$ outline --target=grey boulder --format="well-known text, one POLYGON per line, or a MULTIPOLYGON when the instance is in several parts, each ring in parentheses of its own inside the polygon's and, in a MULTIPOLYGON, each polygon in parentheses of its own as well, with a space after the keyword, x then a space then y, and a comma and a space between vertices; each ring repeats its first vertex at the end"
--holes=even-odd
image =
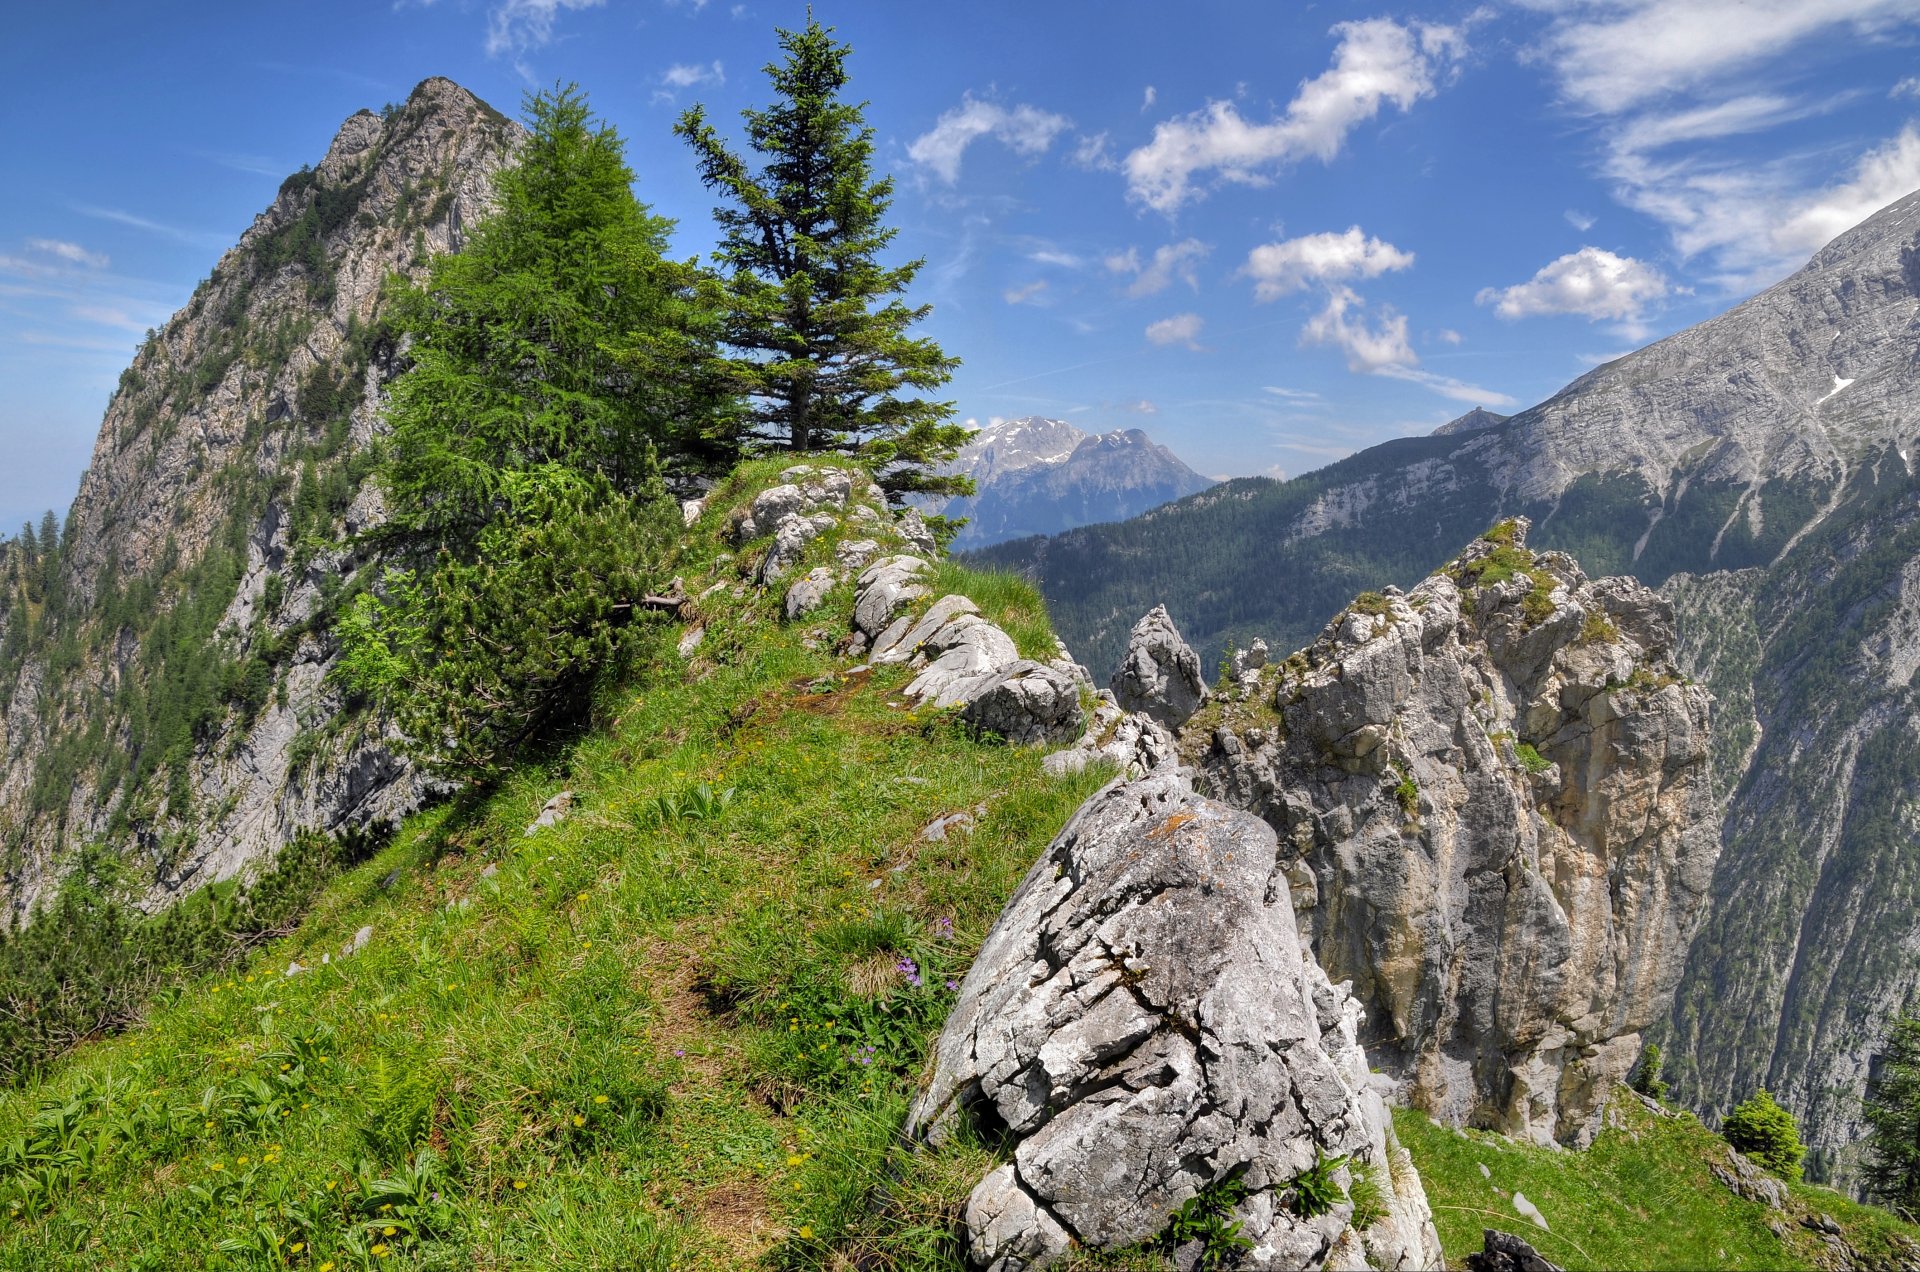
POLYGON ((1179 634, 1163 604, 1142 617, 1132 629, 1125 655, 1111 682, 1111 689, 1122 710, 1145 714, 1169 728, 1178 729, 1209 697, 1198 657, 1179 634))

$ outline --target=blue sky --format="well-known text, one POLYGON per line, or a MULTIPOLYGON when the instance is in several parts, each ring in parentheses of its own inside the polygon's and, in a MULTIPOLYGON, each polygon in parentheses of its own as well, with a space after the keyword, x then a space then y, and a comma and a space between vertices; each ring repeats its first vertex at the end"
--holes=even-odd
MULTIPOLYGON (((1700 320, 1790 271, 1834 234, 1920 184, 1920 0, 1525 0, 1510 4, 984 3, 953 7, 893 0, 819 0, 814 12, 853 47, 854 91, 868 101, 881 165, 898 177, 899 251, 928 258, 917 292, 936 307, 926 329, 965 362, 949 391, 964 419, 1053 414, 1090 429, 1143 426, 1207 474, 1301 473, 1378 440, 1426 430, 1478 404, 1506 412, 1540 400, 1598 361, 1700 320)), ((626 139, 641 198, 678 222, 678 253, 703 256, 714 243, 709 203, 670 124, 694 100, 725 125, 767 96, 761 67, 776 54, 774 27, 804 22, 803 4, 762 0, 481 0, 160 5, 93 0, 13 7, 0 53, 0 174, 0 527, 72 499, 110 389, 144 330, 172 312, 294 168, 318 160, 347 114, 402 99, 420 78, 445 74, 512 114, 526 88, 576 80, 626 139)))

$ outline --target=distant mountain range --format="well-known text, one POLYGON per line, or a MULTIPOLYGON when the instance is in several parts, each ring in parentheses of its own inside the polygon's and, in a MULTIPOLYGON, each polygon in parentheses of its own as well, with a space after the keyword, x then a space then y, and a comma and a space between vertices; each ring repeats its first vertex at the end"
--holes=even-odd
POLYGON ((974 477, 978 494, 933 504, 929 510, 970 520, 953 546, 959 550, 976 549, 1021 536, 1055 533, 1080 526, 1126 519, 1214 484, 1136 428, 1091 435, 1062 420, 1022 416, 977 431, 950 469, 974 477))
POLYGON ((1803 1121, 1815 1175, 1847 1180, 1862 1133, 1859 1101, 1888 1021, 1920 998, 1920 565, 1920 194, 1912 194, 1835 239, 1797 273, 1722 315, 1594 369, 1545 402, 1507 419, 1478 410, 1428 436, 1393 440, 1291 481, 1233 480, 1129 522, 999 545, 981 557, 1037 576, 1073 652, 1104 678, 1136 617, 1163 601, 1212 667, 1224 650, 1262 636, 1279 652, 1303 646, 1357 590, 1415 583, 1475 534, 1506 515, 1530 516, 1535 548, 1570 551, 1592 575, 1628 573, 1662 589, 1678 610, 1682 663, 1716 694, 1715 787, 1727 810, 1708 912, 1661 1041, 1680 1099, 1713 1115, 1764 1085, 1803 1121))

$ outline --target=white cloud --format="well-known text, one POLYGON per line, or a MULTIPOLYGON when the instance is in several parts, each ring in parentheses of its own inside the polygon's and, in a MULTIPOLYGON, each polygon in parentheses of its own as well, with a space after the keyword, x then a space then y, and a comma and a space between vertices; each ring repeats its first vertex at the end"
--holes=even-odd
POLYGON ((72 210, 82 215, 128 226, 162 237, 189 244, 200 245, 224 245, 231 242, 231 235, 192 230, 162 223, 118 209, 75 204, 72 210))
POLYGON ((1082 135, 1078 140, 1071 158, 1075 166, 1091 171, 1116 171, 1120 165, 1112 155, 1110 145, 1110 135, 1104 131, 1093 135, 1082 135))
POLYGON ((1356 224, 1343 233, 1324 232, 1257 246, 1250 251, 1243 273, 1255 280, 1255 299, 1269 302, 1316 281, 1324 283, 1377 277, 1384 272, 1409 268, 1415 256, 1379 239, 1367 236, 1356 224))
POLYGON ((1159 346, 1182 344, 1191 349, 1198 349, 1197 339, 1204 325, 1203 319, 1198 314, 1184 313, 1151 323, 1145 330, 1146 338, 1152 343, 1159 346))
POLYGON ((110 261, 106 255, 91 251, 78 244, 67 241, 35 237, 27 240, 27 246, 30 250, 52 256, 70 263, 88 266, 97 269, 106 267, 110 261))
POLYGON ((1379 369, 1375 374, 1416 384, 1449 399, 1471 405, 1505 407, 1518 406, 1518 401, 1507 394, 1416 368, 1389 366, 1379 369))
POLYGON ((1464 337, 1459 331, 1442 327, 1435 334, 1435 338, 1446 345, 1457 346, 1463 343, 1464 337))
POLYGON ((1029 253, 1027 258, 1034 263, 1068 269, 1080 269, 1085 263, 1079 256, 1053 248, 1040 248, 1029 253))
POLYGON ((1850 179, 1821 191, 1802 201, 1774 231, 1771 240, 1781 254, 1809 254, 1882 208, 1920 187, 1920 130, 1910 123, 1895 137, 1861 156, 1850 179))
POLYGON ((137 333, 144 332, 148 326, 127 313, 124 309, 112 306, 74 305, 70 311, 74 317, 90 323, 114 327, 137 333))
POLYGON ((1660 271, 1643 262, 1588 245, 1544 265, 1529 281, 1502 288, 1485 287, 1476 296, 1477 304, 1493 304, 1497 314, 1508 319, 1552 315, 1577 315, 1593 320, 1622 321, 1635 336, 1641 333, 1645 306, 1670 294, 1671 286, 1660 271))
POLYGON ((1575 209, 1568 209, 1563 214, 1565 220, 1579 232, 1584 233, 1591 229, 1597 222, 1597 217, 1583 211, 1575 209))
POLYGON ((908 158, 929 168, 948 185, 957 182, 965 150, 975 141, 990 136, 1022 156, 1033 157, 1045 152, 1060 133, 1072 125, 1068 118, 1027 105, 1006 106, 974 98, 969 94, 964 97, 961 105, 942 114, 931 130, 910 142, 908 158))
POLYGON ((1159 293, 1177 279, 1196 291, 1200 288, 1196 266, 1211 252, 1210 246, 1196 239, 1189 239, 1157 248, 1151 258, 1143 264, 1137 248, 1130 247, 1123 253, 1109 254, 1103 263, 1110 272, 1137 275, 1125 290, 1128 296, 1137 298, 1159 293))
POLYGON ((1144 90, 1143 99, 1140 111, 1144 112, 1155 105, 1157 98, 1157 91, 1154 85, 1147 85, 1144 90))
POLYGON ((1762 63, 1807 38, 1842 28, 1863 36, 1920 15, 1919 0, 1655 0, 1569 0, 1556 6, 1562 13, 1534 55, 1554 68, 1566 98, 1581 108, 1612 114, 1682 91, 1696 90, 1762 63))
POLYGON ((1302 344, 1337 346, 1346 356, 1349 370, 1360 373, 1377 373, 1386 367, 1415 365, 1418 360, 1407 339, 1407 318, 1389 306, 1381 306, 1378 326, 1370 326, 1365 313, 1365 303, 1350 287, 1337 286, 1329 288, 1327 305, 1306 324, 1301 333, 1302 344))
POLYGON ((1008 289, 1003 292, 1003 299, 1009 305, 1032 304, 1040 304, 1049 285, 1045 280, 1041 280, 1008 289))
POLYGON ((1920 99, 1920 76, 1911 76, 1898 81, 1889 92, 1889 96, 1895 98, 1911 98, 1920 99))
POLYGON ((1142 398, 1130 403, 1123 404, 1121 409, 1134 413, 1149 416, 1153 416, 1159 414, 1159 408, 1157 404, 1149 399, 1142 398))
POLYGON ((516 57, 550 43, 558 14, 562 11, 575 11, 601 6, 605 0, 504 0, 489 12, 485 51, 490 58, 508 54, 516 57))
POLYGON ((726 82, 722 61, 716 60, 708 64, 672 64, 661 75, 662 82, 670 88, 682 89, 705 84, 722 85, 726 82))
POLYGON ((1263 392, 1279 397, 1290 402, 1301 403, 1319 402, 1323 399, 1318 392, 1298 390, 1277 386, 1262 386, 1263 392))
POLYGON ((1267 124, 1248 122, 1230 101, 1215 101, 1202 110, 1158 124, 1148 144, 1130 153, 1124 162, 1131 197, 1167 215, 1203 193, 1193 182, 1200 174, 1216 172, 1220 180, 1250 185, 1266 184, 1271 168, 1308 157, 1329 161, 1338 154, 1350 132, 1391 104, 1403 111, 1435 92, 1437 80, 1465 51, 1464 37, 1458 28, 1418 24, 1403 26, 1386 18, 1336 24, 1331 33, 1340 38, 1329 69, 1303 84, 1280 117, 1267 124))

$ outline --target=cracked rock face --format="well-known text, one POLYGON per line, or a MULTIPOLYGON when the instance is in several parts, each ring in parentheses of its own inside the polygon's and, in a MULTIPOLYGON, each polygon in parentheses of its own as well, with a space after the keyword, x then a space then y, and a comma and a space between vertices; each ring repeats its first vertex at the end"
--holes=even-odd
POLYGON ((1179 728, 1207 699, 1209 695, 1198 657, 1181 637, 1163 604, 1142 617, 1133 627, 1125 654, 1110 686, 1119 706, 1126 711, 1144 714, 1170 728, 1179 728))
POLYGON ((1237 1176, 1247 1189, 1234 1214, 1253 1243, 1249 1266, 1316 1268, 1326 1266, 1437 1267, 1441 1258, 1417 1175, 1396 1144, 1355 1034, 1360 1009, 1301 950, 1286 888, 1273 886, 1281 862, 1272 829, 1255 817, 1196 795, 1184 770, 1107 787, 1084 806, 1037 862, 987 938, 936 1046, 936 1072, 910 1115, 910 1134, 938 1147, 964 1119, 1011 1147, 1011 1160, 978 1182, 965 1212, 965 1258, 976 1269, 1048 1267, 1077 1246, 1106 1251, 1157 1236, 1180 1205, 1210 1185, 1237 1176), (1351 1155, 1335 1176, 1345 1187, 1359 1170, 1372 1170, 1389 1197, 1389 1216, 1360 1234, 1351 1229, 1351 1204, 1311 1218, 1294 1212, 1292 1182, 1322 1158, 1351 1155))
POLYGON ((1672 661, 1671 608, 1632 579, 1587 580, 1570 557, 1526 552, 1523 521, 1509 547, 1481 541, 1406 596, 1391 591, 1337 617, 1313 646, 1286 662, 1259 710, 1181 744, 1200 756, 1202 790, 1266 817, 1286 845, 1320 960, 1331 976, 1351 979, 1368 1015, 1363 1043, 1412 1104, 1456 1125, 1476 1125, 1538 1142, 1583 1141, 1597 1129, 1602 1104, 1639 1054, 1642 1032, 1664 1013, 1701 912, 1718 847, 1707 761, 1709 695, 1680 677, 1672 661))

